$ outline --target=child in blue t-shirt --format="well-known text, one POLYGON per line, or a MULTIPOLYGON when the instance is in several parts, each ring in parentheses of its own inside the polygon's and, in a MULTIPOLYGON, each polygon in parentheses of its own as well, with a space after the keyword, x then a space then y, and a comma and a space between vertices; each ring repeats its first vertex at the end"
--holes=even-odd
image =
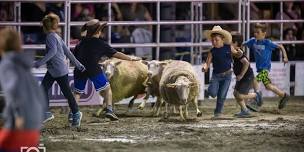
MULTIPOLYGON (((250 50, 254 52, 254 53, 258 75, 256 77, 257 81, 260 82, 262 81, 267 90, 269 90, 281 97, 278 107, 280 109, 284 108, 289 98, 289 95, 275 86, 275 85, 271 83, 271 81, 269 77, 269 72, 271 68, 271 61, 272 51, 276 49, 278 47, 281 52, 282 50, 283 58, 283 62, 286 63, 288 62, 288 58, 285 50, 283 46, 274 43, 270 40, 269 39, 265 39, 267 26, 264 24, 257 23, 254 27, 254 38, 252 38, 244 43, 243 45, 248 47, 250 50)), ((257 85, 259 84, 254 84, 257 85)))
POLYGON ((205 32, 205 36, 212 42, 212 46, 213 46, 209 52, 208 51, 208 56, 205 64, 203 65, 202 70, 203 72, 207 71, 212 61, 213 66, 213 69, 211 81, 208 90, 208 94, 213 97, 217 97, 217 101, 215 110, 214 111, 214 118, 217 119, 221 119, 221 117, 224 105, 224 101, 225 101, 230 84, 232 75, 232 71, 231 67, 232 61, 232 55, 234 54, 238 54, 238 52, 230 45, 232 37, 230 33, 228 31, 224 30, 219 26, 214 26, 212 30, 209 30, 205 32))

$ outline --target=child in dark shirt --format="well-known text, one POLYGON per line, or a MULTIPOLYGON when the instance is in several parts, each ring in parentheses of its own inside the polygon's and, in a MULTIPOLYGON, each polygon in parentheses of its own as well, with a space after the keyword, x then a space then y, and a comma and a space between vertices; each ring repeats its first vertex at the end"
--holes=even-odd
MULTIPOLYGON (((241 52, 243 52, 238 55, 234 55, 233 58, 233 69, 234 73, 236 76, 236 84, 234 90, 234 95, 237 102, 240 106, 242 111, 234 115, 237 117, 251 117, 250 111, 246 108, 245 100, 251 99, 255 99, 259 104, 262 101, 261 92, 249 93, 250 90, 253 86, 255 80, 253 71, 251 67, 250 68, 250 63, 244 52, 240 49, 240 47, 243 41, 242 36, 241 34, 235 33, 236 34, 232 34, 232 46, 237 50, 241 52)), ((257 88, 254 89, 257 90, 257 88)))
POLYGON ((106 26, 106 22, 101 22, 96 19, 94 19, 87 22, 82 28, 82 36, 84 36, 80 43, 77 45, 74 52, 77 59, 84 65, 87 70, 83 73, 77 69, 74 70, 75 92, 75 97, 78 102, 81 94, 84 93, 85 88, 88 78, 92 81, 96 90, 104 99, 104 103, 106 103, 106 117, 113 121, 119 118, 114 114, 112 106, 112 93, 110 88, 110 84, 107 79, 98 62, 100 61, 103 56, 119 58, 120 59, 134 61, 140 60, 140 58, 134 57, 130 57, 120 52, 118 52, 101 39, 99 38, 104 35, 103 30, 106 26))

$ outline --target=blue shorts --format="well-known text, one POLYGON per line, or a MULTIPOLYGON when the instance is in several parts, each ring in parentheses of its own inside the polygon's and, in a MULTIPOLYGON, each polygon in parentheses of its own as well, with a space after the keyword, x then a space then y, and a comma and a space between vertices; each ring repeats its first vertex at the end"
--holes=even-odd
POLYGON ((88 79, 89 79, 93 82, 96 92, 97 92, 101 91, 105 89, 109 86, 109 83, 104 73, 102 71, 101 73, 95 76, 88 78, 75 79, 74 82, 75 92, 78 93, 84 93, 85 87, 88 79))

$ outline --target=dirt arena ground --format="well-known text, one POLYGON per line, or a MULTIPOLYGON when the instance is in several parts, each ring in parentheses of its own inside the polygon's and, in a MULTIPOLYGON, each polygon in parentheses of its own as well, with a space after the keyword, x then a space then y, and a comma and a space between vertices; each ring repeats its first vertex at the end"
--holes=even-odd
POLYGON ((104 118, 92 117, 97 107, 82 107, 81 109, 84 114, 84 118, 82 123, 82 127, 78 129, 70 129, 67 125, 67 121, 66 114, 60 114, 60 108, 52 109, 55 113, 55 119, 51 122, 47 123, 42 132, 42 143, 45 145, 48 152, 78 152, 90 151, 94 152, 111 151, 131 151, 135 152, 148 151, 173 151, 171 152, 188 151, 235 152, 267 152, 304 152, 304 97, 291 100, 286 108, 280 112, 276 111, 277 101, 270 99, 266 101, 260 113, 255 113, 256 117, 252 118, 241 119, 237 118, 233 119, 233 114, 239 110, 234 101, 228 101, 225 105, 225 115, 232 120, 211 120, 213 108, 215 107, 215 101, 207 101, 202 103, 200 107, 203 113, 202 117, 195 119, 193 109, 190 114, 191 119, 185 122, 179 121, 179 116, 171 116, 167 121, 159 117, 148 117, 151 110, 149 103, 145 111, 136 111, 126 114, 127 105, 120 105, 116 107, 120 120, 116 122, 111 122, 104 118))

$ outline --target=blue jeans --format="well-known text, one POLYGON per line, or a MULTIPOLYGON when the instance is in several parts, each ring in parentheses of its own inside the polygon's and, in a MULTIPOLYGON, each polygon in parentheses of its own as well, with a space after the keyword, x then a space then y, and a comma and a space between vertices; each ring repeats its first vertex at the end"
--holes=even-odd
POLYGON ((227 94, 231 81, 232 76, 232 72, 230 72, 226 74, 217 74, 213 73, 212 76, 210 84, 208 88, 208 94, 214 98, 217 97, 217 101, 215 111, 214 109, 214 114, 218 114, 222 113, 223 108, 225 99, 226 99, 227 94))

